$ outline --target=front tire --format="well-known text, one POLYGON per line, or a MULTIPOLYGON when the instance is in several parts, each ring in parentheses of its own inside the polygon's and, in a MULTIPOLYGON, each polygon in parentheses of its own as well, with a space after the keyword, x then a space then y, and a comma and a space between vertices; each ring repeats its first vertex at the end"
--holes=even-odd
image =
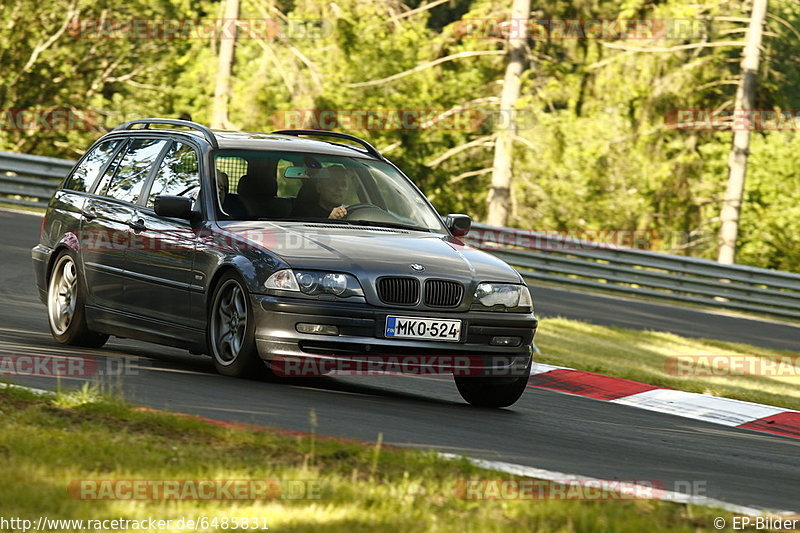
POLYGON ((105 344, 110 336, 95 332, 89 329, 86 322, 85 307, 85 297, 83 287, 75 260, 70 253, 65 251, 57 257, 49 278, 47 299, 48 315, 48 320, 52 336, 58 342, 62 344, 94 348, 98 348, 105 344))
POLYGON ((214 293, 209 311, 208 328, 209 347, 217 372, 225 376, 254 378, 263 376, 266 372, 266 367, 257 352, 254 337, 255 323, 249 293, 240 277, 231 272, 222 276, 214 293))
POLYGON ((509 378, 483 377, 455 376, 454 379, 458 390, 463 399, 473 406, 495 408, 507 407, 515 403, 521 396, 526 389, 532 364, 532 357, 525 370, 523 375, 510 381, 509 378))

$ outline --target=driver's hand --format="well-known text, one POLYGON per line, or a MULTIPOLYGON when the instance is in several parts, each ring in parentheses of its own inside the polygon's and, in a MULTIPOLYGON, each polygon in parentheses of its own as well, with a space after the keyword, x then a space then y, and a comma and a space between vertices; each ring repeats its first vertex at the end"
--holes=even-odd
POLYGON ((347 215, 347 209, 343 206, 338 206, 331 211, 328 218, 331 219, 344 219, 347 215))

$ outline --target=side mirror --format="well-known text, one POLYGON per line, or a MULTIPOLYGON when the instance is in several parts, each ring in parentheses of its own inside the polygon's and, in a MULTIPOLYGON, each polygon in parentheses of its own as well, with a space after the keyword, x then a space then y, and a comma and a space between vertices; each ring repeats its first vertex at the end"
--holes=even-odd
POLYGON ((194 218, 194 214, 192 211, 193 200, 191 198, 180 196, 160 195, 155 197, 154 208, 155 212, 158 216, 170 218, 176 218, 190 220, 194 218))
POLYGON ((445 224, 452 234, 453 236, 460 237, 465 235, 470 231, 471 225, 471 219, 468 215, 462 214, 450 214, 445 217, 445 224))

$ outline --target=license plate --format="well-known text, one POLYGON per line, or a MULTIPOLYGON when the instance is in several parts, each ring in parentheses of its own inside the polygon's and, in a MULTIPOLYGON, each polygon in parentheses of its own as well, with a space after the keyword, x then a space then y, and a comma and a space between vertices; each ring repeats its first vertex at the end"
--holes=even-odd
POLYGON ((405 338, 444 341, 456 342, 460 339, 461 321, 457 320, 400 316, 387 316, 386 322, 385 335, 388 338, 405 338))

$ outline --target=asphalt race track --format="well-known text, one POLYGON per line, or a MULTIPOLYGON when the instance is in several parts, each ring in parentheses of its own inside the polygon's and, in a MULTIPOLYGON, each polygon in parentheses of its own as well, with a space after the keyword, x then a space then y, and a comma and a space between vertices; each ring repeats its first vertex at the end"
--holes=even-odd
MULTIPOLYGON (((431 377, 382 377, 309 380, 294 384, 237 380, 216 375, 208 358, 192 356, 180 350, 113 338, 102 350, 73 349, 56 344, 49 335, 45 310, 35 294, 30 253, 38 238, 40 219, 36 216, 0 211, 3 232, 0 244, 0 355, 74 356, 85 355, 130 360, 130 376, 107 378, 112 386, 119 387, 130 401, 150 407, 163 408, 215 418, 304 431, 309 429, 309 410, 316 410, 319 433, 374 442, 381 432, 385 443, 437 450, 605 479, 658 480, 671 490, 692 483, 707 490, 701 495, 737 504, 800 512, 800 440, 737 429, 531 388, 515 406, 501 411, 470 408, 460 398, 451 379, 431 377)), ((800 328, 769 322, 755 321, 656 304, 535 287, 536 311, 543 316, 559 315, 599 323, 636 328, 665 330, 685 335, 710 337, 794 350, 800 345, 800 328)), ((51 378, 14 378, 13 382, 53 390, 57 385, 51 378)), ((80 386, 79 378, 61 382, 64 387, 80 386)))

